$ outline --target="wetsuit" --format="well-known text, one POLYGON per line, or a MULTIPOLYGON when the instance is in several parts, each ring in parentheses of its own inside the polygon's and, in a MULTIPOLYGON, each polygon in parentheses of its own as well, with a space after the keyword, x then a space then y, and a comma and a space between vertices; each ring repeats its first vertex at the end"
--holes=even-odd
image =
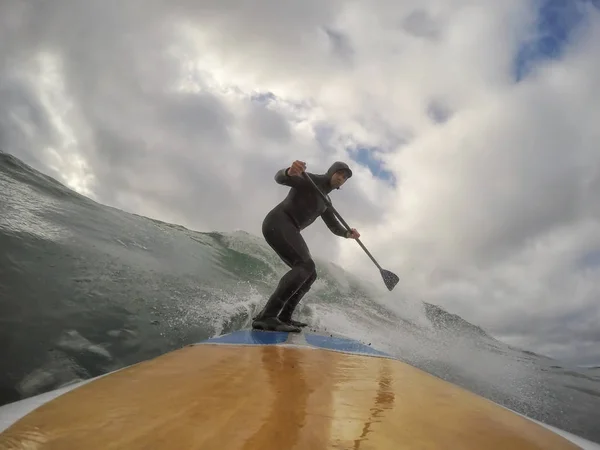
MULTIPOLYGON (((291 320, 291 316, 302 297, 307 293, 317 277, 315 265, 308 248, 300 232, 320 217, 333 233, 341 237, 348 237, 349 232, 339 222, 309 181, 300 176, 289 176, 286 168, 276 172, 275 179, 277 183, 291 187, 287 197, 268 213, 262 224, 262 232, 267 242, 291 269, 284 275, 262 311, 254 321, 278 317, 281 322, 294 325, 298 323, 291 320)), ((344 162, 335 162, 323 176, 305 172, 326 195, 333 191, 330 183, 331 175, 340 170, 346 170, 349 178, 353 173, 344 162)))

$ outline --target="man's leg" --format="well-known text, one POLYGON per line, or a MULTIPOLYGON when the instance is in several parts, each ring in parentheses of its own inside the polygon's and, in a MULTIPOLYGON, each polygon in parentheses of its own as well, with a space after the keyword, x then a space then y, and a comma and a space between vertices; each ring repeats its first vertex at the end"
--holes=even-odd
POLYGON ((296 294, 311 277, 315 269, 315 264, 311 257, 307 246, 299 231, 284 213, 269 214, 263 223, 263 234, 267 242, 291 269, 281 279, 277 287, 268 300, 263 310, 254 320, 262 321, 269 319, 274 319, 278 322, 277 316, 288 300, 296 294))
POLYGON ((282 322, 301 327, 307 326, 307 324, 302 322, 295 321, 291 319, 294 312, 296 308, 300 301, 303 297, 310 289, 317 277, 316 269, 307 280, 285 304, 278 317, 282 322))
POLYGON ((260 316, 261 318, 272 317, 277 317, 288 301, 293 296, 301 289, 303 284, 311 275, 311 265, 300 263, 293 266, 291 270, 286 273, 281 279, 277 287, 268 300, 260 316))

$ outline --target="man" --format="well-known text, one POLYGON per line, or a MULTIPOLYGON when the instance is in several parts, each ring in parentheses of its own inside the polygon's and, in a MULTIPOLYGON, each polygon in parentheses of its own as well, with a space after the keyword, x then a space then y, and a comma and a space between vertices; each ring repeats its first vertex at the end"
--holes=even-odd
MULTIPOLYGON (((308 248, 300 232, 315 221, 320 216, 331 231, 341 237, 357 239, 360 235, 355 229, 347 230, 339 222, 310 182, 303 177, 307 165, 301 161, 294 161, 290 167, 277 172, 274 179, 277 183, 290 187, 287 197, 267 214, 262 225, 263 235, 268 243, 291 270, 284 275, 263 309, 253 320, 253 328, 274 331, 298 332, 308 324, 292 320, 292 315, 300 300, 307 293, 317 277, 315 265, 308 248)), ((326 196, 334 189, 338 189, 353 175, 348 165, 342 162, 335 162, 323 176, 305 172, 326 196)))

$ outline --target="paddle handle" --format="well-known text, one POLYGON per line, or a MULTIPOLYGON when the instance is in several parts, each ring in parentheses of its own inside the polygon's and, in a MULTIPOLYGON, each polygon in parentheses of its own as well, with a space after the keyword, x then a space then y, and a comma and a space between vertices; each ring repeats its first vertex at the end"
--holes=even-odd
MULTIPOLYGON (((351 228, 341 216, 334 207, 330 201, 327 197, 314 182, 306 173, 307 172, 302 172, 302 176, 309 181, 335 215, 340 221, 347 229, 349 231, 351 231, 351 228)), ((363 244, 358 237, 355 239, 365 252, 370 258, 378 268, 380 271, 383 270, 379 264, 363 244)))

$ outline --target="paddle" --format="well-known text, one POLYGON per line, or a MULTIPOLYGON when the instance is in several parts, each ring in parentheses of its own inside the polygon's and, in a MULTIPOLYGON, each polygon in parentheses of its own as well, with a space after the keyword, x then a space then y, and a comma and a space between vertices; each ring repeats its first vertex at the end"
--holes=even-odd
MULTIPOLYGON (((379 269, 386 287, 391 291, 395 287, 399 280, 399 277, 395 274, 382 268, 361 241, 357 238, 356 240, 365 252, 379 269)), ((342 224, 346 227, 348 231, 352 230, 333 206, 331 202, 308 175, 304 172, 302 172, 302 176, 311 183, 316 190, 321 196, 325 202, 342 224)))

